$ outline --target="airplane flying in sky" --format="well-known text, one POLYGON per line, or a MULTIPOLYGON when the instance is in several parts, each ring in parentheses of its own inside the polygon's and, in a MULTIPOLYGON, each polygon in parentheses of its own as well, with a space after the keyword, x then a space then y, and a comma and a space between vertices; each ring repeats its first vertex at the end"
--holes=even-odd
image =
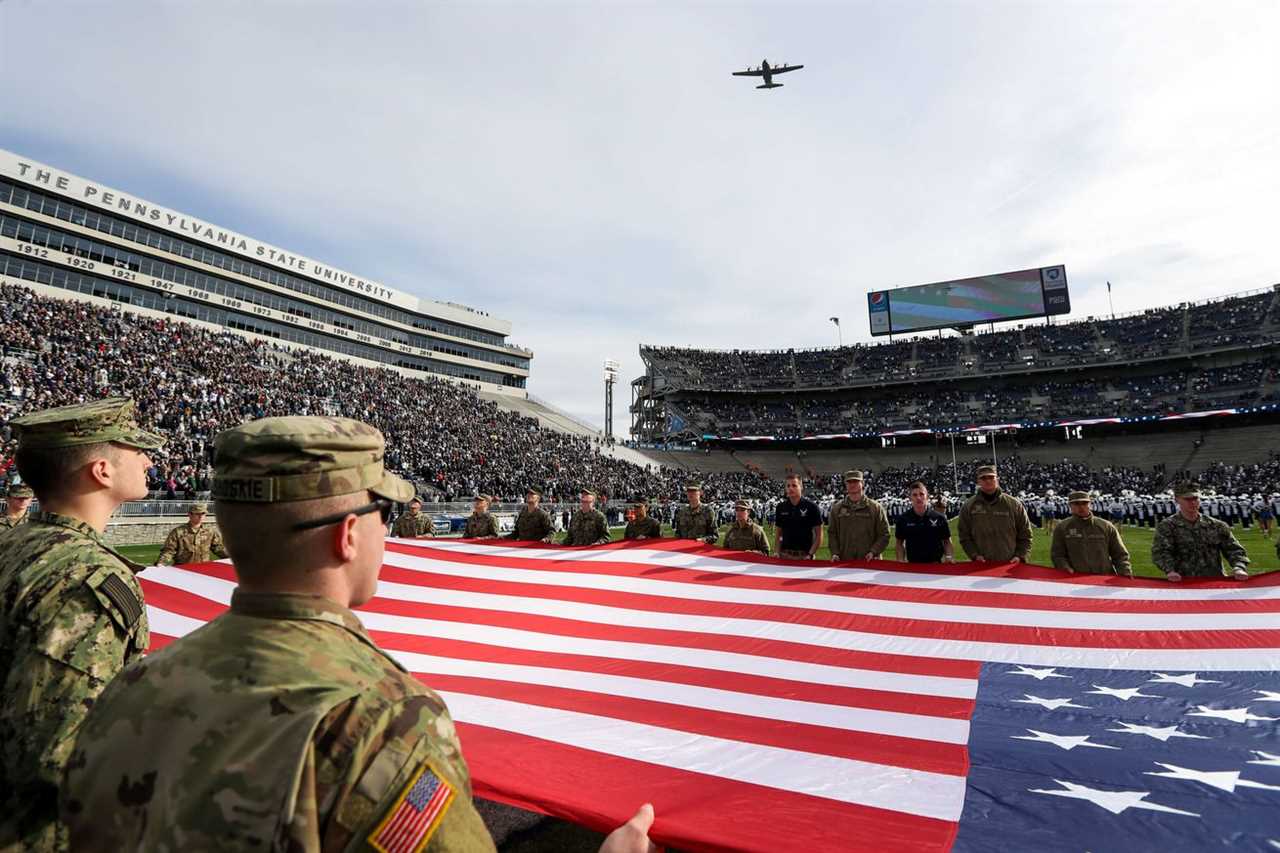
POLYGON ((755 88, 762 89, 780 88, 783 84, 771 82, 773 75, 801 69, 804 65, 790 65, 770 66, 766 59, 762 61, 760 68, 749 68, 745 71, 732 72, 733 76, 755 76, 764 78, 764 83, 755 88))

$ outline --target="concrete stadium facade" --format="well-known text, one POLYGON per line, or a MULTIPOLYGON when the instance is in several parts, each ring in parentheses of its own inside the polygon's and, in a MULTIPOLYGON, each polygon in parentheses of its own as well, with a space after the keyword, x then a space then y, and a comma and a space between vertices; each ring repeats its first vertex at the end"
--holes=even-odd
POLYGON ((173 317, 294 348, 306 348, 363 364, 392 368, 407 375, 443 377, 495 395, 524 398, 533 352, 508 342, 510 322, 466 306, 421 298, 354 274, 9 151, 0 149, 0 281, 27 286, 45 295, 119 305, 135 313, 173 317))

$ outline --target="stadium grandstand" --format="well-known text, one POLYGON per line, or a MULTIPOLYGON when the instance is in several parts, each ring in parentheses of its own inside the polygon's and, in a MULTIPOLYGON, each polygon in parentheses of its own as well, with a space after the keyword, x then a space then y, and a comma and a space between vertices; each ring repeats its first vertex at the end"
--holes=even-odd
MULTIPOLYGON (((1179 447, 1189 445, 1185 430, 1205 430, 1212 415, 1213 427, 1272 427, 1280 415, 1280 286, 1238 295, 1150 310, 1111 319, 1090 318, 1069 323, 1029 325, 979 334, 963 333, 813 350, 753 351, 641 346, 646 373, 633 382, 632 433, 639 445, 699 444, 758 449, 773 446, 844 450, 935 445, 950 435, 1016 434, 1015 446, 1061 445, 1073 439, 1101 440, 1122 435, 1178 436, 1179 447)), ((1268 441, 1249 440, 1246 458, 1275 450, 1274 430, 1267 430, 1268 441)))

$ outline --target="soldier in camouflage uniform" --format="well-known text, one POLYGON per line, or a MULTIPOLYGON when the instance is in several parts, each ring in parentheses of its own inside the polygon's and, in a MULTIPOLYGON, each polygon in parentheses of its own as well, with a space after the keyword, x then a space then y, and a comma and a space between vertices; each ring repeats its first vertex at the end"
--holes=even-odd
POLYGON ((1088 492, 1076 491, 1069 494, 1068 501, 1072 516, 1055 526, 1052 538, 1051 557, 1054 567, 1076 573, 1096 573, 1132 576, 1130 557, 1115 525, 1091 512, 1091 497, 1088 492))
POLYGON ((5 512, 0 518, 0 533, 26 523, 28 509, 34 494, 31 488, 24 484, 13 484, 8 488, 5 512))
POLYGON ((1235 538, 1230 527, 1223 522, 1200 513, 1200 489, 1197 483, 1185 482, 1175 487, 1175 498, 1179 509, 1178 513, 1162 521, 1157 525, 1152 545, 1152 562, 1173 582, 1180 581, 1184 576, 1221 578, 1223 574, 1222 561, 1226 560, 1232 570, 1230 576, 1236 580, 1247 580, 1249 559, 1246 550, 1235 538))
POLYGON ((514 524, 514 529, 506 538, 517 540, 551 542, 554 535, 554 524, 549 514, 539 506, 541 498, 541 490, 531 487, 526 491, 525 504, 518 514, 514 524))
POLYGON ((686 484, 686 492, 688 499, 688 506, 680 508, 677 512, 674 521, 675 537, 682 539, 698 539, 710 544, 716 544, 719 540, 717 523, 711 509, 701 503, 701 484, 695 482, 686 484))
POLYGON ((638 498, 632 501, 631 506, 635 514, 633 519, 628 522, 624 531, 624 540, 640 540, 654 538, 662 538, 661 526, 659 522, 648 515, 649 498, 638 498))
POLYGON ((134 418, 132 400, 113 398, 37 412, 11 421, 18 435, 17 467, 41 501, 41 511, 25 524, 6 533, 0 551, 0 849, 65 850, 67 829, 57 821, 58 787, 83 717, 105 686, 129 662, 141 656, 150 643, 143 593, 134 574, 142 568, 109 549, 102 538, 109 517, 121 503, 146 497, 147 451, 161 447, 162 437, 140 429, 134 418))
POLYGON ((993 466, 981 466, 977 472, 978 492, 963 505, 958 517, 958 534, 961 544, 970 560, 998 562, 1026 562, 1029 558, 1032 542, 1032 533, 1028 515, 1021 501, 1001 491, 996 470, 993 466))
MULTIPOLYGON (((383 469, 383 435, 367 424, 341 418, 287 417, 258 420, 224 432, 215 438, 214 495, 239 581, 229 611, 136 664, 110 686, 87 717, 69 769, 62 804, 75 850, 364 850, 492 851, 493 843, 471 800, 469 772, 445 703, 375 645, 350 607, 364 603, 375 593, 386 529, 379 515, 412 495, 412 486, 383 469), (434 795, 444 800, 428 818, 387 829, 403 805, 434 795)), ((633 843, 644 837, 647 824, 627 836, 633 843)))
POLYGON ((573 546, 587 546, 599 544, 607 544, 611 539, 604 514, 595 508, 596 494, 590 490, 582 490, 580 497, 580 510, 573 515, 562 544, 573 546))
POLYGON ((500 534, 497 521, 488 511, 490 498, 486 495, 476 495, 473 501, 473 513, 467 518, 463 534, 463 538, 497 538, 500 534))
POLYGON ((227 556, 220 534, 216 527, 203 525, 203 521, 208 510, 206 503, 198 502, 192 504, 188 512, 188 523, 173 528, 167 536, 157 560, 158 565, 180 565, 221 559, 227 556))
POLYGON ((865 495, 863 471, 850 469, 843 474, 847 496, 834 504, 829 511, 828 532, 830 553, 832 561, 849 560, 879 559, 889 542, 889 529, 886 512, 879 502, 865 495))
POLYGON ((408 510, 397 518, 393 526, 392 535, 397 538, 411 539, 428 538, 434 538, 433 523, 429 516, 421 513, 421 500, 415 496, 408 504, 408 510))
POLYGON ((735 503, 735 520, 726 531, 723 545, 725 549, 758 552, 766 556, 771 552, 766 533, 760 525, 750 520, 750 503, 740 500, 735 503))

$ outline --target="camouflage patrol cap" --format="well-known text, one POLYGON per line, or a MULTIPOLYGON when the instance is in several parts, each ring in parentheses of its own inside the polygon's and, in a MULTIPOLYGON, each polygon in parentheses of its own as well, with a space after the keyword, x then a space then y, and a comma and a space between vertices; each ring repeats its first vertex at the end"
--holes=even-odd
POLYGON ((864 481, 864 476, 862 470, 852 469, 844 472, 843 478, 844 482, 859 481, 864 481))
POLYGON ((743 500, 737 500, 734 505, 734 510, 740 510, 744 509, 749 510, 751 509, 751 505, 747 501, 743 500))
POLYGON ((7 497, 17 499, 30 498, 34 498, 34 493, 30 486, 19 483, 15 483, 10 485, 7 491, 7 497))
POLYGON ((1072 491, 1068 497, 1068 503, 1087 502, 1091 502, 1092 498, 1089 492, 1081 491, 1072 491))
POLYGON ((473 503, 486 502, 490 500, 489 496, 482 494, 476 494, 472 499, 473 503))
POLYGON ((413 485, 383 469, 384 440, 382 434, 371 425, 347 418, 305 416, 261 418, 221 432, 214 439, 214 473, 213 496, 220 502, 286 502, 349 494, 367 490, 383 498, 403 503, 414 497, 413 485))
POLYGON ((597 497, 596 492, 588 488, 582 488, 579 493, 581 495, 588 495, 592 497, 597 497))
POLYGON ((121 397, 114 397, 90 402, 42 410, 14 419, 10 424, 18 430, 19 448, 24 449, 52 449, 109 442, 115 442, 145 450, 159 449, 165 441, 162 436, 142 429, 136 421, 133 400, 121 397))
POLYGON ((530 494, 538 495, 540 498, 543 494, 543 491, 537 487, 533 486, 526 487, 525 494, 526 496, 530 494))
POLYGON ((208 505, 204 502, 196 502, 189 505, 188 514, 207 514, 208 510, 208 505))
POLYGON ((652 499, 647 497, 634 497, 629 501, 629 505, 634 507, 643 506, 647 507, 652 499))
POLYGON ((685 486, 685 491, 698 491, 702 490, 702 484, 699 482, 688 482, 685 486))
POLYGON ((1175 497, 1185 498, 1201 496, 1201 488, 1199 483, 1194 481, 1184 481, 1177 484, 1174 490, 1175 497))
POLYGON ((997 476, 997 471, 995 467, 990 465, 983 465, 978 468, 976 474, 978 478, 988 475, 997 476))

